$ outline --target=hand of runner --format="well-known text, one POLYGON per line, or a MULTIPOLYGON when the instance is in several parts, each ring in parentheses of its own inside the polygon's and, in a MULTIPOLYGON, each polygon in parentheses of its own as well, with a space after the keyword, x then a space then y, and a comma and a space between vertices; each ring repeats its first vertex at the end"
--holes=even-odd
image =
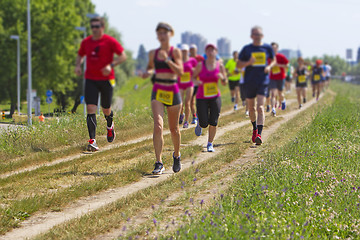
POLYGON ((81 66, 76 66, 75 69, 75 74, 79 76, 83 74, 82 73, 81 66))
POLYGON ((203 84, 203 82, 199 80, 195 79, 192 80, 195 85, 199 86, 203 84))
POLYGON ((249 59, 248 64, 248 66, 253 65, 256 61, 256 60, 253 56, 249 59))
POLYGON ((110 64, 106 66, 101 70, 101 71, 104 76, 106 76, 110 75, 112 69, 110 65, 110 64))
POLYGON ((270 66, 266 66, 264 70, 265 73, 269 73, 271 69, 271 67, 270 66))
POLYGON ((141 77, 144 79, 148 78, 151 74, 148 73, 148 71, 143 72, 141 73, 141 77))
POLYGON ((158 52, 158 55, 159 59, 164 60, 166 60, 168 57, 168 55, 166 51, 162 49, 161 48, 158 52))
POLYGON ((226 80, 225 76, 221 73, 218 73, 218 78, 221 79, 221 84, 225 86, 226 84, 226 80))

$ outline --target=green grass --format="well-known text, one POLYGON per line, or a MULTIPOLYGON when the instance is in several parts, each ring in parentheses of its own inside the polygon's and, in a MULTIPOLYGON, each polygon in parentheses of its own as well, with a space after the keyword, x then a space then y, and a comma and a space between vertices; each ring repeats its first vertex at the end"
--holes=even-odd
POLYGON ((333 88, 337 93, 334 104, 323 109, 314 116, 311 124, 303 128, 291 141, 274 151, 263 153, 262 158, 255 167, 245 172, 241 172, 228 192, 219 198, 216 204, 209 211, 204 211, 200 217, 191 221, 191 224, 179 229, 172 237, 176 239, 231 239, 250 239, 257 238, 276 239, 301 238, 308 239, 357 238, 359 234, 360 214, 359 208, 360 204, 359 196, 360 186, 360 156, 359 152, 360 138, 359 87, 332 82, 333 88))

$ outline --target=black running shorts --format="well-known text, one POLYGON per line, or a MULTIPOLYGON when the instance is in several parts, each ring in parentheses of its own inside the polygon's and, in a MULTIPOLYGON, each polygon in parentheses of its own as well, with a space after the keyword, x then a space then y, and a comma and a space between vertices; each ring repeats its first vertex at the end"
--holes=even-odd
POLYGON ((99 93, 101 93, 101 107, 105 109, 107 109, 111 107, 112 100, 113 94, 113 86, 111 85, 109 80, 101 81, 86 79, 85 86, 85 100, 86 104, 90 104, 97 105, 98 103, 99 93))

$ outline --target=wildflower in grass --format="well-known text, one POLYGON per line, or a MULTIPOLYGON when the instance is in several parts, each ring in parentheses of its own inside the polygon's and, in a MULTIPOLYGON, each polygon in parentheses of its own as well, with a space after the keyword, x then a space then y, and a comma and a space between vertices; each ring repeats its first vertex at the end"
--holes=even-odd
POLYGON ((192 203, 194 202, 193 198, 190 198, 190 203, 194 204, 192 203))
POLYGON ((154 225, 156 226, 157 224, 157 222, 155 218, 153 220, 154 225))
POLYGON ((201 200, 200 203, 201 207, 204 203, 204 200, 201 200))
POLYGON ((126 231, 126 227, 125 225, 122 229, 122 231, 126 231))
POLYGON ((224 195, 222 193, 220 196, 222 200, 224 196, 224 195))
POLYGON ((196 168, 195 173, 198 173, 199 172, 199 168, 196 168))
POLYGON ((195 163, 194 159, 191 164, 193 165, 195 163))
POLYGON ((197 179, 198 178, 194 178, 193 181, 195 182, 197 179))
POLYGON ((196 232, 194 235, 194 239, 198 239, 196 232))
POLYGON ((155 207, 155 206, 153 205, 151 206, 154 211, 155 207))

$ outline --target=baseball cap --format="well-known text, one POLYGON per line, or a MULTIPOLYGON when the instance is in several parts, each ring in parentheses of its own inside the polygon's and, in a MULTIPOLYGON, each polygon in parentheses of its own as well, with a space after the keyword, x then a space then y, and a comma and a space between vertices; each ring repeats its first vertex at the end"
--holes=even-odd
POLYGON ((196 49, 197 49, 197 48, 196 44, 191 44, 190 47, 190 49, 194 49, 192 48, 196 49))
POLYGON ((217 47, 213 44, 210 43, 206 45, 205 50, 210 47, 213 47, 216 51, 217 49, 217 47))
POLYGON ((322 61, 323 60, 320 59, 316 60, 316 64, 319 65, 323 64, 322 63, 322 61))
POLYGON ((187 50, 188 52, 189 48, 189 45, 187 44, 181 44, 180 49, 183 50, 187 50))

